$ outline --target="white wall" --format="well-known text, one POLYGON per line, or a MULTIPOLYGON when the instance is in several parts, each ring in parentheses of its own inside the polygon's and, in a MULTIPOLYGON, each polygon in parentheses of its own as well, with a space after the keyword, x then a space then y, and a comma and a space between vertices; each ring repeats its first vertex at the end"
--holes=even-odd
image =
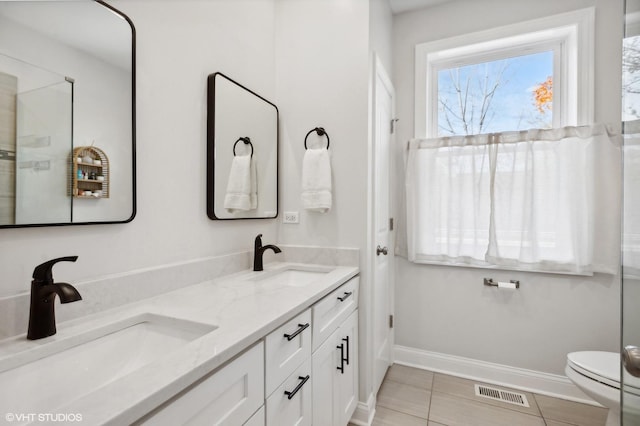
POLYGON ((393 50, 392 41, 393 15, 388 0, 370 0, 370 50, 377 55, 389 76, 392 77, 393 67, 393 50))
POLYGON ((112 4, 130 17, 137 28, 137 138, 138 214, 131 224, 0 230, 0 269, 2 273, 1 296, 28 291, 33 267, 43 261, 60 256, 78 254, 78 263, 57 265, 54 272, 56 279, 72 282, 109 274, 238 251, 252 249, 254 236, 263 232, 265 243, 276 240, 276 220, 210 221, 206 215, 206 76, 219 70, 270 100, 275 96, 274 24, 275 20, 274 0, 258 0, 183 1, 177 0, 113 0, 112 4))
MULTIPOLYGON (((359 247, 363 244, 366 226, 367 113, 368 21, 368 3, 356 0, 278 0, 277 5, 277 104, 280 111, 280 137, 282 162, 280 188, 281 211, 300 211, 300 225, 280 225, 279 238, 283 243, 359 247), (303 211, 300 200, 301 165, 304 152, 304 139, 307 132, 316 127, 324 127, 330 137, 333 178, 333 207, 326 215, 303 211)), ((317 137, 315 132, 308 138, 308 144, 326 144, 326 139, 317 137)))
MULTIPOLYGON (((563 374, 566 352, 589 349, 617 351, 619 345, 620 285, 618 276, 573 277, 558 275, 524 273, 419 265, 397 257, 396 299, 396 344, 550 373, 563 374), (520 291, 509 293, 483 287, 483 276, 501 280, 518 279, 522 282, 520 291)), ((596 104, 596 121, 618 124, 620 120, 620 41, 622 34, 622 0, 494 0, 459 0, 419 11, 394 16, 393 73, 397 96, 397 115, 400 119, 397 141, 405 141, 413 137, 414 107, 414 46, 418 43, 436 40, 591 6, 596 6, 595 98, 596 104)), ((403 186, 402 178, 398 175, 397 194, 401 193, 403 186)), ((404 144, 398 143, 398 157, 404 144)), ((618 234, 618 228, 610 231, 618 234)))
MULTIPOLYGON (((282 166, 280 170, 280 212, 300 211, 300 225, 279 224, 278 240, 284 244, 353 247, 361 249, 360 264, 361 271, 360 294, 360 355, 361 399, 370 392, 369 380, 371 368, 368 347, 368 302, 370 294, 363 264, 366 245, 367 213, 368 104, 369 30, 369 3, 361 0, 278 0, 276 4, 277 87, 276 103, 280 111, 280 142, 282 166), (324 127, 330 136, 332 161, 333 207, 327 214, 310 213, 302 210, 300 199, 301 164, 304 153, 304 139, 307 132, 316 127, 324 127)), ((309 145, 327 142, 313 133, 308 140, 309 145)))

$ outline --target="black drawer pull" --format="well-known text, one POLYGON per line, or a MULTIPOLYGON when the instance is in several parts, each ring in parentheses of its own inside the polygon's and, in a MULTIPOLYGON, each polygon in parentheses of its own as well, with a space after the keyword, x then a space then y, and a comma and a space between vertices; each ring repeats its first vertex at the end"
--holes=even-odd
POLYGON ((342 339, 342 341, 346 342, 346 359, 344 359, 347 365, 349 365, 349 336, 346 336, 348 337, 342 339))
POLYGON ((284 394, 288 396, 287 397, 290 401, 294 396, 303 386, 309 379, 311 377, 308 375, 306 376, 299 376, 298 379, 302 381, 291 391, 284 391, 284 394))
POLYGON ((340 356, 340 360, 341 364, 337 369, 341 371, 342 374, 344 374, 344 360, 345 362, 344 355, 344 344, 341 344, 335 347, 338 349, 340 349, 341 353, 340 356))
POLYGON ((307 328, 308 328, 310 324, 308 323, 304 324, 298 324, 299 328, 294 332, 291 334, 284 334, 284 337, 287 338, 288 341, 290 341, 300 334, 303 331, 307 328))
POLYGON ((337 297, 338 300, 342 302, 346 300, 348 297, 352 295, 352 292, 344 292, 344 295, 341 297, 337 297))

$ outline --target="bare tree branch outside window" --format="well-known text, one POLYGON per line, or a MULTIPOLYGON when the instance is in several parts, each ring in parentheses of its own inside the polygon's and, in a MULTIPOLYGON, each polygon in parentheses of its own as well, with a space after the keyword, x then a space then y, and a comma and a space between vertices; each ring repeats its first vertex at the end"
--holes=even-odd
POLYGON ((552 123, 552 81, 553 59, 551 52, 543 52, 539 54, 528 55, 440 70, 438 74, 438 132, 439 136, 479 134, 500 131, 519 130, 535 127, 540 128, 550 128, 552 123))
POLYGON ((622 64, 623 80, 622 84, 623 98, 623 113, 625 121, 640 118, 640 36, 626 37, 623 43, 623 59, 622 64))

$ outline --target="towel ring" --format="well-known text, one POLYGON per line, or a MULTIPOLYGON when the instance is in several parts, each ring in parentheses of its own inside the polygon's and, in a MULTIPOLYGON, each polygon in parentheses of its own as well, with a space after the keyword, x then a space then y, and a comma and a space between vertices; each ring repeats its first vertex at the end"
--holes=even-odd
POLYGON ((253 155, 253 146, 249 137, 241 137, 234 143, 233 147, 233 151, 234 157, 236 156, 236 152, 235 152, 237 144, 241 141, 246 145, 248 144, 251 148, 251 158, 253 155))
POLYGON ((307 146, 307 139, 310 134, 315 131, 316 132, 318 136, 326 136, 327 140, 327 149, 328 151, 330 145, 330 141, 328 133, 326 132, 324 128, 320 127, 316 127, 308 132, 305 137, 304 144, 305 150, 308 149, 307 146))

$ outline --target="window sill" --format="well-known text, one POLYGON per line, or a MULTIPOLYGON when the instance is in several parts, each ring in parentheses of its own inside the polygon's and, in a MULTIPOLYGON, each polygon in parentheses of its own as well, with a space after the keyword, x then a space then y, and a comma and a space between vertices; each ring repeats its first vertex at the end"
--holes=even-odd
POLYGON ((509 271, 530 273, 545 274, 579 276, 589 277, 594 276, 594 273, 579 273, 562 271, 538 269, 510 267, 490 264, 485 265, 461 263, 442 261, 426 261, 422 260, 410 261, 406 256, 395 254, 406 259, 411 263, 418 265, 452 267, 458 267, 484 270, 509 271))

